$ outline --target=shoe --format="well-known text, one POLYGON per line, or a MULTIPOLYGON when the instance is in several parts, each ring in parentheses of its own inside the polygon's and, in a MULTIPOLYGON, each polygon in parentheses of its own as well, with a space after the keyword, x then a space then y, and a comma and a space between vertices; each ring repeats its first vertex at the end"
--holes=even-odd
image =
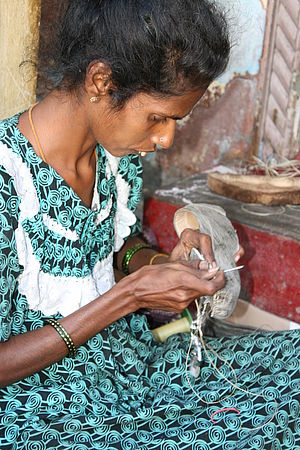
MULTIPOLYGON (((174 218, 174 227, 179 238, 185 228, 199 229, 203 233, 210 235, 213 249, 217 266, 222 270, 229 269, 236 267, 233 255, 239 250, 239 243, 237 235, 230 221, 226 216, 226 212, 218 205, 202 204, 190 204, 176 211, 174 218)), ((200 303, 209 302, 211 311, 210 316, 217 319, 225 319, 231 315, 236 305, 240 292, 241 285, 238 271, 232 271, 225 274, 226 278, 226 286, 210 297, 202 297, 200 303)), ((195 260, 195 255, 191 257, 195 260)))

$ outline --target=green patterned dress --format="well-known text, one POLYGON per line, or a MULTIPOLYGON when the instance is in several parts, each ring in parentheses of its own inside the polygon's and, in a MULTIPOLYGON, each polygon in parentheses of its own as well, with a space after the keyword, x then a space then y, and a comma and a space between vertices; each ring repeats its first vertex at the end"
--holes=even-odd
MULTIPOLYGON (((235 369, 239 388, 263 394, 263 398, 238 390, 228 397, 233 387, 217 373, 205 356, 199 377, 192 381, 197 394, 210 403, 227 396, 221 403, 206 404, 193 393, 186 379, 185 362, 189 340, 189 335, 177 335, 170 338, 162 345, 154 341, 145 316, 134 313, 114 323, 79 348, 75 359, 66 358, 29 377, 0 390, 0 450, 33 450, 54 449, 73 450, 102 449, 222 450, 269 449, 300 449, 299 428, 299 331, 257 334, 250 336, 207 340, 211 347, 235 369)), ((114 251, 118 251, 127 237, 139 229, 134 212, 139 201, 142 185, 142 169, 139 157, 134 155, 115 159, 99 145, 97 149, 97 171, 92 208, 87 208, 56 171, 43 162, 17 128, 19 114, 0 123, 0 265, 1 269, 0 292, 0 342, 5 342, 11 337, 43 326, 43 318, 66 316, 107 291, 114 283, 112 260, 114 251)), ((220 371, 234 383, 234 377, 231 368, 210 352, 220 371)))

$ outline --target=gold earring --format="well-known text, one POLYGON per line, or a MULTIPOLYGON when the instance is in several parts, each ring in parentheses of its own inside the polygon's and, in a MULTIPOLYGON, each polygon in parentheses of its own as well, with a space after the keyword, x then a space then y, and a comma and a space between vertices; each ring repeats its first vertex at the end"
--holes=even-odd
POLYGON ((95 103, 99 101, 100 99, 100 97, 98 96, 94 96, 90 98, 90 103, 95 103))

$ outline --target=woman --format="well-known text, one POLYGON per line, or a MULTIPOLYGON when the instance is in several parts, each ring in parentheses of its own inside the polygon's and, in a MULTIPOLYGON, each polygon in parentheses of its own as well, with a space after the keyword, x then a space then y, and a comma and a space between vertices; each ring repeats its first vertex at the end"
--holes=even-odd
MULTIPOLYGON (((294 359, 292 350, 300 338, 296 333, 259 336, 242 340, 212 340, 211 345, 230 357, 244 388, 262 390, 267 381, 275 395, 281 395, 277 406, 289 417, 283 425, 276 419, 269 427, 251 431, 272 416, 275 402, 267 403, 272 395, 263 399, 238 391, 220 406, 239 405, 241 418, 231 414, 220 425, 214 425, 209 418, 217 409, 206 405, 192 392, 185 375, 185 362, 189 337, 174 336, 161 346, 155 342, 140 309, 147 308, 180 312, 199 296, 214 293, 225 285, 224 274, 215 265, 210 242, 207 236, 191 230, 185 232, 168 259, 147 246, 137 235, 140 229, 134 213, 140 197, 142 172, 140 156, 172 144, 176 120, 185 117, 200 99, 210 82, 226 68, 230 48, 226 23, 221 13, 207 0, 151 0, 147 1, 113 0, 71 0, 59 28, 56 54, 50 73, 57 86, 36 106, 1 123, 1 233, 0 386, 0 449, 153 449, 272 448, 281 448, 276 434, 285 433, 285 440, 291 439, 296 415, 294 359), (199 248, 212 268, 199 270, 198 264, 184 261, 192 247, 199 248), (286 392, 275 389, 273 376, 276 371, 283 377, 290 377, 286 392), (114 253, 116 268, 129 275, 114 285, 113 262, 114 253), (285 364, 285 371, 275 365, 281 341, 286 345, 280 364, 285 364), (248 353, 261 355, 253 363, 248 353)), ((208 400, 224 397, 230 387, 216 372, 209 373, 207 360, 195 385, 197 392, 208 400)))

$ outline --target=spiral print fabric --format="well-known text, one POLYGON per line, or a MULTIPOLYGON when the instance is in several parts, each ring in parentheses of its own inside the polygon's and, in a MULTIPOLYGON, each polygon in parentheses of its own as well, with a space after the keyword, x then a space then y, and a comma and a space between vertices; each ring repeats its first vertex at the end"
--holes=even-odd
MULTIPOLYGON (((254 335, 219 339, 207 338, 207 343, 234 367, 239 387, 264 396, 257 397, 238 390, 219 404, 207 405, 196 397, 188 384, 185 373, 185 361, 189 340, 187 335, 172 336, 162 345, 154 341, 145 316, 135 313, 114 323, 79 348, 75 359, 66 358, 40 372, 0 390, 0 450, 113 450, 117 449, 134 450, 296 450, 300 448, 300 397, 300 331, 260 333, 254 335)), ((50 168, 38 159, 30 145, 17 129, 18 115, 0 124, 0 140, 19 155, 30 169, 40 204, 40 213, 23 221, 23 227, 30 239, 34 253, 43 270, 58 277, 82 277, 90 274, 98 261, 107 258, 114 245, 112 218, 116 211, 116 198, 115 177, 107 170, 105 152, 98 148, 98 189, 100 210, 107 208, 109 201, 113 199, 109 216, 95 225, 93 212, 86 207, 68 185, 50 168), (59 232, 57 227, 46 228, 41 217, 45 213, 61 226, 76 233, 76 238, 71 239, 59 232)), ((11 336, 41 327, 45 316, 41 311, 29 309, 27 299, 18 292, 18 278, 22 272, 17 255, 15 232, 18 225, 20 201, 14 182, 0 161, 0 269, 0 343, 8 340, 11 336)), ((199 377, 193 381, 193 388, 205 401, 215 401, 230 394, 232 388, 213 368, 205 355, 199 377)), ((120 158, 118 172, 131 188, 127 206, 134 211, 138 203, 142 183, 141 166, 138 156, 120 158)), ((226 364, 208 352, 221 372, 233 382, 235 378, 226 364)), ((132 233, 137 230, 139 224, 132 226, 132 233)))
MULTIPOLYGON (((299 331, 283 332, 252 336, 251 355, 258 351, 255 342, 257 338, 266 338, 269 344, 265 349, 269 364, 253 364, 252 360, 241 366, 235 358, 232 362, 238 378, 239 386, 244 389, 263 394, 264 398, 251 396, 239 391, 219 405, 205 405, 197 399, 188 386, 183 369, 188 341, 187 336, 172 336, 164 345, 159 345, 152 340, 145 318, 138 315, 132 315, 117 322, 80 348, 76 360, 66 359, 33 376, 1 390, 0 407, 0 448, 9 449, 108 449, 165 449, 262 450, 287 449, 296 450, 299 446, 299 349, 300 340, 299 331), (233 412, 220 412, 214 416, 215 424, 209 419, 216 410, 229 406, 237 408, 241 414, 233 412), (283 353, 281 349, 287 339, 294 350, 290 353, 283 353), (257 430, 272 417, 275 406, 274 398, 278 405, 277 413, 271 422, 257 430), (278 385, 278 379, 281 373, 288 376, 287 383, 278 385), (150 350, 141 356, 138 349, 142 342, 150 350), (251 372, 251 380, 243 381, 244 372, 251 372), (137 321, 142 325, 139 332, 132 331, 137 321), (168 352, 172 354, 172 361, 167 361, 163 356, 168 352), (282 361, 286 366, 278 369, 276 360, 282 361), (279 347, 274 345, 274 338, 281 343, 279 347), (121 344, 117 348, 116 340, 121 344)), ((205 399, 215 398, 231 391, 231 387, 213 371, 207 378, 207 372, 202 371, 193 388, 205 399)), ((239 337, 217 339, 221 349, 229 349, 236 353, 242 348, 239 337)), ((208 343, 214 348, 215 339, 209 338, 208 343)), ((203 363, 204 368, 210 364, 206 357, 203 363)), ((218 364, 220 371, 225 365, 218 364)))

